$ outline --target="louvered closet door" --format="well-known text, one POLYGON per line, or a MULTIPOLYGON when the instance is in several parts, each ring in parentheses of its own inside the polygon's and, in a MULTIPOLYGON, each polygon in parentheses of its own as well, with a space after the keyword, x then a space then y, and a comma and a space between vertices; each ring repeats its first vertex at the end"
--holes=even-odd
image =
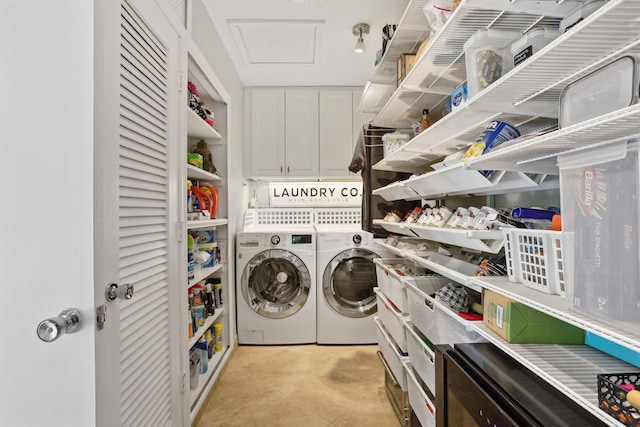
POLYGON ((133 299, 107 303, 107 320, 104 334, 99 333, 97 346, 99 363, 99 420, 102 425, 125 426, 169 426, 182 424, 180 343, 177 314, 179 310, 176 270, 178 244, 175 231, 177 198, 171 179, 176 179, 174 158, 179 141, 177 125, 179 116, 176 108, 178 97, 177 75, 179 52, 178 37, 149 1, 123 1, 119 11, 119 42, 105 40, 105 69, 117 71, 117 82, 104 70, 105 129, 101 152, 96 152, 97 161, 104 161, 102 180, 104 225, 96 237, 103 250, 95 261, 99 271, 96 282, 134 284, 133 299), (117 109, 117 115, 111 112, 110 105, 117 109), (117 68, 109 59, 117 59, 117 68))

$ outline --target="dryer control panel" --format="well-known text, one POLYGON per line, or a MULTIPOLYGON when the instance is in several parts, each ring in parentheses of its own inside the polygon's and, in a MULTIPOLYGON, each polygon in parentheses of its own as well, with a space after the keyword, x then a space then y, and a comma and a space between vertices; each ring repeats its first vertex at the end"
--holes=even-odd
POLYGON ((278 248, 282 249, 287 248, 292 248, 310 250, 315 250, 315 234, 304 231, 297 233, 274 231, 267 231, 263 232, 246 232, 238 233, 237 238, 237 243, 240 248, 278 248))

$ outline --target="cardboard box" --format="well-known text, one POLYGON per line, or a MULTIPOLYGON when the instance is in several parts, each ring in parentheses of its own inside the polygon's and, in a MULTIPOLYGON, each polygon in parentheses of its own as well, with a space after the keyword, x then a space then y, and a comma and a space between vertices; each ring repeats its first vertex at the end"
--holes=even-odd
POLYGON ((508 342, 522 344, 529 343, 552 344, 583 344, 585 334, 583 330, 532 308, 502 295, 485 289, 483 295, 483 324, 489 328, 508 342))
POLYGON ((590 346, 640 368, 640 353, 633 350, 620 344, 590 332, 586 332, 585 340, 585 344, 590 346))
POLYGON ((401 54, 397 62, 397 86, 399 86, 415 64, 417 59, 417 55, 413 54, 401 54))

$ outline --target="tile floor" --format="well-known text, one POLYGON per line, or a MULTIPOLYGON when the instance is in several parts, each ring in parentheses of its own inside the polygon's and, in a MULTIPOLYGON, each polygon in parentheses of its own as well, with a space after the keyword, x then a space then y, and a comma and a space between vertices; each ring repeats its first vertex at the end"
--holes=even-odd
POLYGON ((233 426, 258 427, 399 427, 399 423, 384 390, 384 369, 376 354, 378 347, 374 345, 356 346, 301 345, 289 346, 241 346, 237 347, 219 381, 213 389, 208 403, 195 427, 229 427, 233 426))

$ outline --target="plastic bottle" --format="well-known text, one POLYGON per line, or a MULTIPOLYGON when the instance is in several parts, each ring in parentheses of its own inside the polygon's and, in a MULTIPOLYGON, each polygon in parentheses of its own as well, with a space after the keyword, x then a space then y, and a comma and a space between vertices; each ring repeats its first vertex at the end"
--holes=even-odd
POLYGON ((206 331, 205 335, 207 344, 207 356, 210 360, 215 352, 215 343, 216 345, 215 336, 214 330, 213 332, 211 327, 206 331))
POLYGON ((214 326, 215 334, 215 342, 216 340, 215 349, 216 353, 221 352, 222 352, 223 348, 223 335, 222 337, 223 325, 220 323, 216 323, 212 326, 214 326))
POLYGON ((215 314, 215 305, 213 292, 211 283, 206 283, 205 287, 204 296, 204 303, 208 317, 215 314))
POLYGON ((215 305, 216 308, 220 308, 223 306, 223 302, 222 293, 223 292, 221 280, 221 279, 217 277, 211 279, 211 282, 213 286, 215 305))
POLYGON ((208 368, 208 359, 207 342, 205 336, 202 336, 195 345, 194 347, 200 351, 201 355, 200 359, 201 363, 201 373, 203 374, 207 372, 208 368))
POLYGON ((190 180, 187 180, 187 213, 192 213, 193 211, 193 204, 192 193, 191 188, 193 184, 190 180))
POLYGON ((421 121, 421 127, 420 132, 422 132, 426 129, 431 125, 431 122, 429 118, 429 111, 428 109, 424 109, 421 121))
POLYGON ((193 249, 195 245, 195 242, 192 236, 189 233, 187 236, 188 258, 188 280, 193 280, 195 277, 195 261, 193 255, 193 249))
POLYGON ((442 117, 444 117, 452 111, 452 103, 450 102, 446 102, 444 106, 444 108, 442 112, 442 117))

